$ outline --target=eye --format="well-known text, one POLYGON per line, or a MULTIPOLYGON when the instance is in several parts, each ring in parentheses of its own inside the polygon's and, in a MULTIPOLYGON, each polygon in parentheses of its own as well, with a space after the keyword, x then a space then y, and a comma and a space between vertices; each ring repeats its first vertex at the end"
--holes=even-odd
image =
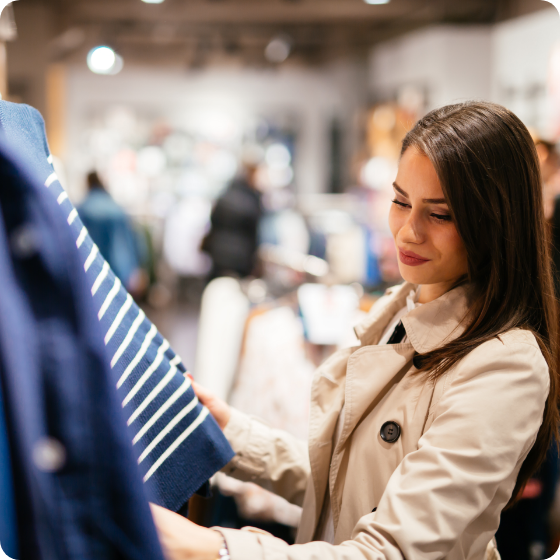
POLYGON ((446 222, 450 222, 452 219, 450 215, 445 215, 432 213, 431 216, 437 221, 442 223, 446 222))
POLYGON ((407 204, 399 201, 396 199, 395 199, 391 201, 393 202, 392 203, 400 207, 405 208, 410 208, 410 205, 407 204))

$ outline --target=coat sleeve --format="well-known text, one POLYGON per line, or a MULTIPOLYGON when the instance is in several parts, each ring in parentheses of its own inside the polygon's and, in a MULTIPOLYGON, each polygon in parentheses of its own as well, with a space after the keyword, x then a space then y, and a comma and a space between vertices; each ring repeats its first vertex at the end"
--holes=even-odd
POLYGON ((235 457, 221 471, 240 480, 253 482, 297 505, 301 505, 310 473, 310 467, 307 443, 281 430, 271 428, 262 422, 233 408, 232 415, 224 431, 225 436, 236 453, 235 457))
POLYGON ((486 343, 474 351, 448 374, 447 387, 439 401, 433 405, 434 420, 419 441, 418 449, 405 457, 390 479, 376 512, 363 516, 356 526, 351 539, 337 546, 321 542, 290 546, 270 536, 244 531, 223 530, 233 560, 389 560, 406 558, 443 559, 466 533, 488 534, 488 542, 497 528, 500 512, 509 500, 521 465, 535 441, 540 425, 549 388, 548 368, 538 346, 510 338, 508 343, 497 340, 486 343), (490 509, 494 512, 495 526, 484 517, 490 509))

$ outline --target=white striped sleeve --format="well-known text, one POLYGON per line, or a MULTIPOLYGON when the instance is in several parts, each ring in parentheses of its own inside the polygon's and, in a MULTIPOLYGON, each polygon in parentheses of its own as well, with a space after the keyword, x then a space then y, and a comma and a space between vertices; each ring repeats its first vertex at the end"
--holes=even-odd
POLYGON ((131 326, 131 327, 122 343, 113 357, 111 361, 111 368, 115 367, 114 366, 128 347, 131 342, 136 334, 138 329, 144 320, 145 316, 144 312, 141 310, 139 310, 139 314, 131 326))
POLYGON ((148 395, 129 418, 127 424, 131 425, 149 405, 161 392, 169 383, 174 377, 177 372, 177 368, 172 367, 168 372, 162 379, 154 388, 148 395))
POLYGON ((69 215, 67 220, 69 225, 71 225, 75 220, 78 216, 78 213, 76 209, 74 208, 73 208, 69 215))
MULTIPOLYGON (((195 408, 199 401, 195 396, 190 403, 181 410, 153 440, 146 448, 140 456, 138 461, 139 465, 155 448, 176 426, 184 418, 195 408)), ((133 444, 137 443, 145 434, 152 425, 152 418, 142 429, 134 439, 133 444)))
POLYGON ((105 261, 102 268, 91 289, 91 292, 92 296, 96 294, 100 287, 103 282, 107 276, 109 271, 109 264, 105 261))
POLYGON ((209 412, 207 408, 203 407, 200 414, 196 419, 175 441, 159 458, 152 466, 142 480, 145 482, 150 479, 159 468, 172 454, 190 435, 205 419, 208 416, 209 412))
MULTIPOLYGON (((123 407, 127 405, 138 392, 146 382, 157 369, 161 363, 162 363, 165 351, 169 348, 169 344, 165 340, 158 349, 155 359, 144 373, 136 383, 124 400, 122 404, 123 407)), ((171 367, 176 370, 175 366, 171 367)))
MULTIPOLYGON (((133 444, 136 444, 170 407, 188 390, 191 385, 188 379, 186 379, 179 387, 167 400, 150 419, 149 421, 145 423, 133 440, 133 444)), ((190 404, 192 409, 198 403, 198 399, 194 396, 190 404)), ((169 428, 170 431, 173 428, 169 428)))
POLYGON ((89 255, 84 264, 84 270, 87 272, 93 263, 96 257, 99 252, 98 246, 94 244, 89 255))
POLYGON ((47 179, 45 182, 45 187, 50 187, 58 178, 56 174, 56 173, 53 172, 47 179))
POLYGON ((104 340, 106 346, 120 325, 126 314, 132 305, 133 300, 131 295, 127 293, 126 301, 125 302, 119 311, 107 333, 104 340))
POLYGON ((115 281, 113 286, 107 295, 98 313, 98 319, 101 320, 116 296, 121 286, 121 282, 119 278, 115 276, 115 281))
POLYGON ((85 240, 88 232, 85 226, 83 226, 81 231, 76 242, 76 245, 78 249, 79 249, 85 240))
POLYGON ((144 356, 157 333, 157 329, 153 323, 145 338, 140 349, 134 358, 127 367, 120 378, 117 383, 117 389, 119 389, 129 376, 140 361, 144 356))

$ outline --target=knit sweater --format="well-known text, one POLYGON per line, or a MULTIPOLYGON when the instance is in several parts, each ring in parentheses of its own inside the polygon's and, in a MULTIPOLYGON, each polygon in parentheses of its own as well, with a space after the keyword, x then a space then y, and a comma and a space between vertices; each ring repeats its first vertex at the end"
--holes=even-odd
POLYGON ((54 172, 42 117, 38 111, 29 106, 0 101, 0 123, 6 139, 13 149, 19 153, 29 167, 28 171, 35 175, 58 202, 61 220, 65 220, 71 230, 104 335, 104 341, 119 398, 124 409, 143 479, 147 484, 151 500, 177 512, 196 491, 216 472, 231 460, 234 453, 207 409, 198 402, 188 378, 183 375, 186 370, 180 358, 136 304, 112 271, 94 243, 54 172))

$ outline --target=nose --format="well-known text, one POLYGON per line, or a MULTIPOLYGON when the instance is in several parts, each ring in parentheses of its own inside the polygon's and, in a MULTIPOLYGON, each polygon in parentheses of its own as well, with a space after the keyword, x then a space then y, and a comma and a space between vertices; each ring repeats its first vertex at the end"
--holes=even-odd
POLYGON ((407 217, 398 234, 398 240, 403 243, 419 244, 423 242, 425 237, 420 217, 413 211, 409 212, 407 217))

